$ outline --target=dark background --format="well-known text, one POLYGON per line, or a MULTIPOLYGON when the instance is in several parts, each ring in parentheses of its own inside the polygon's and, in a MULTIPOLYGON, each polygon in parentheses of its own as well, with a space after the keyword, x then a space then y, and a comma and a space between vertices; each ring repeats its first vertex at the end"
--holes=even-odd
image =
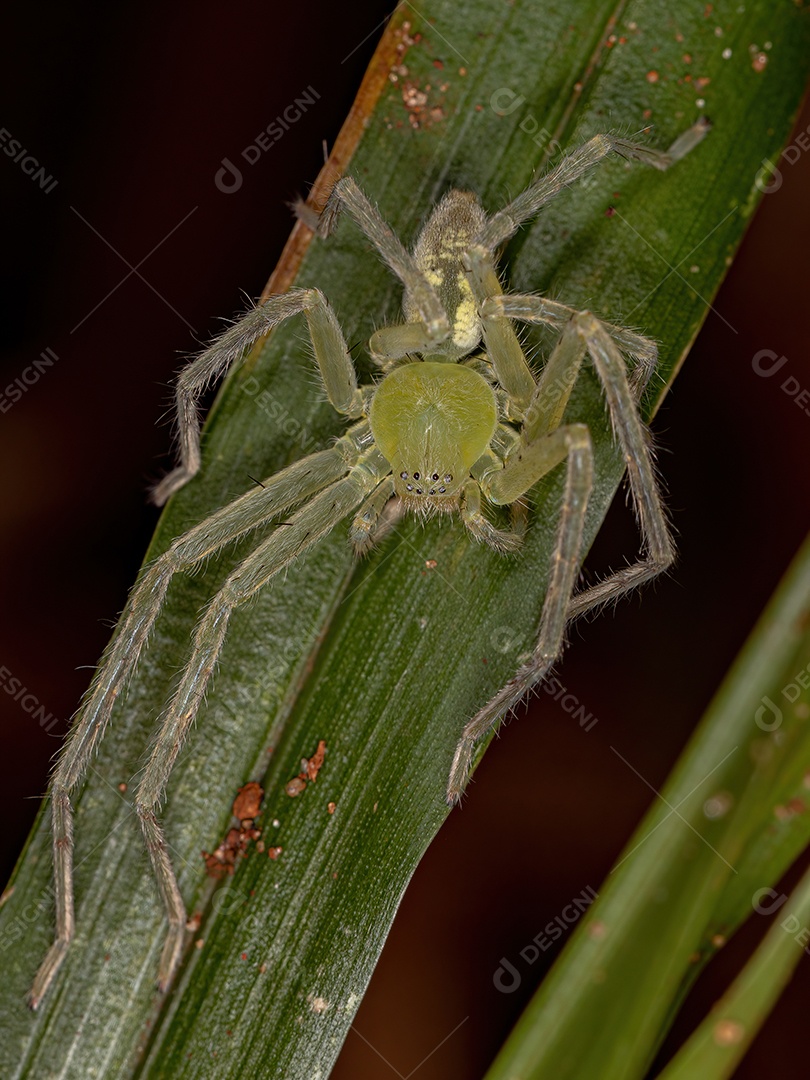
MULTIPOLYGON (((46 194, 7 157, 0 156, 3 217, 1 390, 48 348, 60 358, 0 420, 0 556, 3 574, 0 661, 59 721, 46 733, 5 693, 0 694, 4 739, 3 854, 10 871, 44 792, 49 764, 136 572, 158 514, 145 503, 145 488, 169 466, 170 427, 163 423, 179 358, 261 291, 290 228, 286 201, 312 183, 323 160, 322 140, 334 141, 380 32, 387 5, 369 0, 349 11, 333 5, 175 4, 31 6, 5 28, 4 125, 59 183, 46 194), (321 98, 246 175, 239 192, 223 195, 212 181, 223 157, 233 157, 310 84, 321 98), (134 274, 105 241, 144 276, 134 274)), ((577 894, 600 883, 653 796, 608 749, 613 744, 658 787, 808 529, 810 419, 777 385, 754 374, 751 357, 766 348, 789 357, 785 371, 810 388, 806 312, 810 260, 809 155, 803 156, 761 207, 707 323, 655 423, 680 551, 679 565, 667 579, 576 632, 559 677, 600 722, 587 734, 545 694, 521 711, 488 754, 462 811, 452 815, 415 875, 334 1077, 480 1077, 543 973, 537 964, 512 996, 496 993, 491 978, 503 955, 512 957, 577 894), (526 760, 534 763, 531 784, 514 782, 526 760)), ((810 973, 806 960, 738 1075, 753 1078, 788 1070, 805 1030, 810 973)), ((722 990, 738 954, 765 928, 753 926, 727 947, 680 1023, 683 1032, 722 990)), ((612 511, 594 560, 619 562, 637 543, 627 514, 612 511)))

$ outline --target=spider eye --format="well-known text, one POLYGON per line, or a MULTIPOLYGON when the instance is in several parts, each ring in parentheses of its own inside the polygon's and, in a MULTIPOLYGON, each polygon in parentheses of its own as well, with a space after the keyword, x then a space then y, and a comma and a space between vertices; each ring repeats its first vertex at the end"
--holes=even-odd
POLYGON ((411 484, 407 484, 406 487, 408 491, 412 491, 413 490, 413 486, 411 484))
POLYGON ((444 479, 445 483, 449 483, 452 482, 453 478, 451 474, 445 474, 444 479))
POLYGON ((413 479, 418 481, 420 478, 420 473, 416 471, 413 475, 413 479))
POLYGON ((439 493, 443 494, 446 492, 446 488, 445 487, 441 487, 440 489, 439 487, 439 493))
POLYGON ((434 473, 432 476, 432 480, 434 481, 438 481, 439 477, 439 475, 438 473, 434 473))
POLYGON ((404 471, 400 473, 400 477, 403 479, 408 479, 408 473, 404 471))
POLYGON ((417 488, 416 490, 416 494, 418 495, 422 495, 423 494, 422 489, 417 488))
POLYGON ((435 495, 436 493, 435 489, 431 489, 428 494, 432 496, 435 495))

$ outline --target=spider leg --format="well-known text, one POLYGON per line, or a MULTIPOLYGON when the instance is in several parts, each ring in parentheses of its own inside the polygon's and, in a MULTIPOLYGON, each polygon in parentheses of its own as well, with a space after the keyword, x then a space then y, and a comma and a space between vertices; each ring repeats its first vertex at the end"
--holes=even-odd
POLYGON ((262 487, 254 488, 177 538, 143 573, 131 593, 112 640, 108 646, 59 757, 51 782, 56 936, 38 971, 28 998, 32 1008, 36 1008, 58 971, 73 935, 74 919, 73 890, 73 843, 70 792, 79 783, 106 728, 116 700, 125 689, 160 610, 173 575, 194 566, 241 535, 265 523, 294 504, 332 484, 348 472, 368 431, 367 423, 359 423, 333 447, 307 457, 268 479, 262 487))
POLYGON ((523 695, 528 688, 546 675, 561 651, 568 610, 578 571, 585 513, 593 482, 593 467, 590 437, 586 425, 574 424, 560 427, 528 444, 519 446, 503 467, 482 478, 481 484, 486 496, 499 505, 513 503, 543 476, 561 462, 567 460, 566 479, 555 548, 551 564, 549 584, 542 611, 537 642, 531 658, 493 699, 466 724, 455 752, 447 788, 447 801, 452 804, 459 799, 467 780, 476 743, 497 726, 504 715, 523 695))
POLYGON ((550 171, 536 179, 522 192, 501 210, 492 216, 476 238, 476 243, 493 252, 562 190, 586 174, 611 153, 633 160, 637 160, 663 171, 682 158, 701 141, 710 128, 709 122, 703 118, 677 138, 665 153, 650 147, 606 134, 597 135, 567 155, 550 171))
POLYGON ((135 802, 153 869, 169 921, 169 929, 160 960, 158 984, 164 990, 174 974, 182 952, 186 920, 185 908, 168 852, 164 833, 156 813, 164 794, 171 771, 184 739, 196 715, 221 652, 231 614, 284 568, 310 548, 366 499, 378 485, 389 467, 379 453, 372 450, 349 474, 318 493, 258 547, 229 577, 204 612, 194 634, 190 656, 176 691, 160 723, 160 728, 137 791, 135 802))
POLYGON ((419 322, 405 327, 386 328, 386 348, 382 355, 389 359, 410 352, 428 352, 431 346, 446 339, 450 330, 448 319, 435 290, 418 267, 414 259, 382 217, 379 211, 351 177, 342 177, 334 186, 320 219, 319 236, 328 237, 334 229, 340 209, 346 210, 386 263, 402 282, 419 316, 419 322), (402 331, 399 335, 390 331, 402 331), (401 348, 401 352, 392 351, 401 348))
MULTIPOLYGON (((504 470, 491 476, 488 495, 494 502, 509 501, 533 484, 536 465, 531 456, 540 439, 582 427, 554 428, 560 421, 585 354, 590 356, 604 387, 614 431, 626 463, 646 555, 575 596, 576 565, 562 583, 558 564, 563 547, 576 562, 580 555, 582 518, 576 519, 568 506, 571 477, 571 457, 551 579, 542 613, 538 642, 530 660, 521 666, 512 679, 467 723, 455 754, 447 792, 448 802, 457 802, 466 782, 476 741, 493 729, 531 687, 547 675, 562 646, 565 622, 615 598, 662 572, 674 559, 674 549, 654 472, 648 432, 638 413, 620 351, 605 326, 589 312, 580 312, 568 323, 539 380, 536 394, 527 412, 520 448, 508 457, 504 470), (560 387, 557 396, 547 393, 553 386, 560 387)), ((586 484, 580 480, 580 505, 583 514, 582 493, 590 494, 591 478, 586 484)))
MULTIPOLYGON (((665 570, 674 560, 674 547, 665 514, 652 458, 651 437, 638 412, 634 390, 627 374, 627 366, 610 328, 588 311, 575 313, 567 325, 539 380, 535 398, 527 411, 524 432, 534 432, 539 421, 541 430, 561 417, 581 361, 587 351, 603 385, 613 429, 625 461, 645 555, 635 563, 616 572, 572 598, 569 617, 575 617, 596 606, 615 599, 665 570), (576 367, 561 360, 565 353, 578 357, 576 367)), ((536 298, 536 311, 530 311, 532 297, 521 297, 522 320, 544 323, 547 300, 536 298)), ((493 308, 508 307, 496 296, 493 308)))
POLYGON ((510 319, 501 316, 499 312, 487 315, 483 309, 491 298, 504 299, 493 255, 484 245, 476 244, 463 254, 463 261, 467 277, 479 310, 486 353, 492 364, 497 381, 508 395, 507 414, 509 419, 519 420, 535 393, 536 383, 510 319))
MULTIPOLYGON (((540 398, 545 403, 552 398, 561 398, 555 369, 560 358, 555 351, 556 361, 547 365, 537 385, 510 320, 515 319, 559 326, 568 324, 577 311, 565 305, 535 295, 503 294, 492 254, 479 244, 465 252, 464 258, 466 273, 479 308, 486 351, 498 382, 508 395, 506 410, 515 419, 524 420, 528 408, 537 409, 540 398), (549 377, 553 370, 555 379, 549 377)), ((602 323, 623 349, 639 358, 640 380, 645 384, 657 360, 657 348, 654 342, 630 331, 602 323)), ((564 407, 579 370, 579 361, 573 368, 563 362, 567 375, 562 384, 569 383, 562 402, 564 407)), ((634 392, 640 392, 634 384, 634 392)))
POLYGON ((393 500, 395 491, 393 477, 387 476, 377 487, 359 509, 350 528, 349 539, 358 555, 366 554, 384 537, 402 516, 403 510, 400 499, 393 500), (389 506, 395 501, 395 507, 389 506))
MULTIPOLYGON (((545 297, 515 294, 492 294, 481 300, 480 311, 483 320, 502 317, 547 324, 560 331, 578 313, 577 309, 545 297)), ((630 384, 636 401, 640 398, 658 362, 658 347, 653 340, 625 328, 602 321, 602 325, 622 352, 628 354, 636 361, 630 374, 630 384)), ((477 252, 471 252, 471 258, 475 258, 477 252)))
POLYGON ((463 489, 460 511, 463 523, 475 539, 505 553, 517 551, 523 542, 525 530, 525 520, 518 518, 513 521, 514 526, 513 530, 507 531, 496 528, 484 514, 481 504, 481 487, 475 479, 469 479, 463 489))
POLYGON ((569 610, 569 617, 574 617, 614 599, 666 570, 674 562, 675 550, 663 505, 653 462, 651 437, 638 412, 628 380, 624 361, 614 341, 599 320, 589 313, 585 312, 575 316, 572 325, 585 343, 589 355, 604 387, 614 432, 621 448, 626 465, 643 544, 646 554, 640 559, 573 597, 569 610))
POLYGON ((176 390, 176 412, 180 449, 180 465, 164 477, 151 493, 152 502, 160 506, 200 470, 200 425, 197 403, 205 389, 241 358, 265 334, 292 316, 303 313, 306 318, 320 374, 330 402, 337 411, 351 417, 362 415, 363 401, 350 355, 336 317, 322 293, 316 289, 292 289, 287 293, 271 297, 251 310, 209 345, 207 349, 185 367, 178 376, 176 390))

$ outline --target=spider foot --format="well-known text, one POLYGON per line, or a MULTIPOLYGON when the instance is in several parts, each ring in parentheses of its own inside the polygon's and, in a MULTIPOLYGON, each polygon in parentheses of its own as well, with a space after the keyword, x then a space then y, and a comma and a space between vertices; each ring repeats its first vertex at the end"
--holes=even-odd
POLYGON ((159 966, 157 984, 160 991, 165 992, 171 983, 176 973, 182 955, 185 937, 185 923, 170 926, 162 951, 159 966))
POLYGON ((34 982, 27 996, 27 1004, 32 1011, 36 1011, 54 979, 67 953, 68 941, 64 939, 56 939, 49 949, 35 976, 34 982))
POLYGON ((181 466, 171 471, 156 485, 152 489, 149 497, 151 502, 158 507, 163 506, 173 494, 185 485, 191 478, 193 473, 181 466))

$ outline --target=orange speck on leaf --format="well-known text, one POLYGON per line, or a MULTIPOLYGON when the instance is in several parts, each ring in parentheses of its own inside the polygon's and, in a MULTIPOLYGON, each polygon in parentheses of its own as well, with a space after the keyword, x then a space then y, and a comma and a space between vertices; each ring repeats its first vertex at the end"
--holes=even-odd
POLYGON ((256 782, 249 782, 238 790, 238 794, 233 804, 232 811, 235 817, 241 821, 254 819, 258 816, 264 792, 260 784, 256 782))

